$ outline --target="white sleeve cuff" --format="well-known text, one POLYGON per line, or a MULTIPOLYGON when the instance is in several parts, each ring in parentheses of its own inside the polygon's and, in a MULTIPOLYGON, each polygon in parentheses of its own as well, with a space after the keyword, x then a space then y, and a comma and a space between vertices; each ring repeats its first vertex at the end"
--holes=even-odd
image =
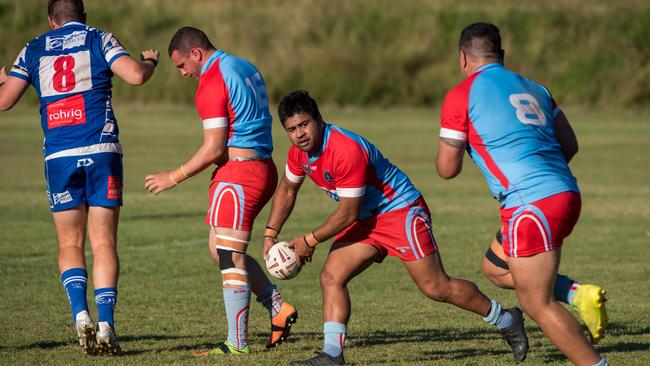
POLYGON ((350 198, 361 197, 364 195, 365 191, 365 187, 360 187, 358 188, 338 188, 337 187, 336 192, 339 197, 346 197, 350 198))
POLYGON ((466 141, 467 139, 467 134, 464 132, 454 130, 446 128, 441 128, 440 131, 440 137, 445 138, 449 138, 457 140, 466 141))
POLYGON ((304 176, 299 176, 292 173, 289 168, 288 165, 285 165, 285 174, 288 180, 294 183, 300 183, 304 180, 304 176))
POLYGON ((203 123, 203 129, 207 129, 218 128, 227 127, 228 125, 228 118, 226 117, 217 117, 215 118, 209 118, 202 121, 203 123))

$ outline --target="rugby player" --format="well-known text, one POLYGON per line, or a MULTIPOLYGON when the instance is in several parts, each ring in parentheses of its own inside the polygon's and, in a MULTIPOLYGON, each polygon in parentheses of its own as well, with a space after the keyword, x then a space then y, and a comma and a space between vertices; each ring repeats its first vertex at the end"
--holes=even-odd
POLYGON ((296 91, 284 97, 279 106, 279 118, 291 141, 285 171, 274 197, 265 235, 264 256, 276 241, 278 235, 292 211, 303 180, 307 176, 332 199, 338 202, 338 207, 323 223, 307 234, 295 237, 291 242, 302 264, 310 260, 317 246, 328 239, 335 237, 320 276, 320 281, 323 297, 324 347, 314 358, 293 362, 294 365, 329 365, 344 364, 343 350, 351 308, 347 283, 375 262, 381 262, 388 254, 399 258, 420 290, 432 300, 449 303, 482 316, 484 320, 500 329, 510 345, 517 363, 523 361, 528 350, 528 342, 524 327, 524 320, 518 308, 503 309, 497 301, 488 299, 473 282, 451 278, 444 271, 432 230, 429 210, 423 197, 402 171, 388 161, 375 146, 357 134, 325 122, 320 114, 316 101, 305 91, 296 91))
POLYGON ((153 75, 160 53, 154 50, 142 51, 139 62, 130 57, 118 40, 111 34, 86 25, 86 16, 82 0, 49 0, 47 4, 49 25, 52 30, 28 42, 18 56, 8 76, 3 67, 0 71, 0 110, 8 110, 19 100, 30 84, 34 87, 39 97, 42 129, 45 137, 43 148, 46 188, 58 241, 58 263, 62 282, 70 303, 73 319, 83 353, 92 354, 99 352, 115 356, 121 352, 114 326, 114 310, 117 299, 117 288, 119 269, 116 234, 123 188, 122 150, 118 137, 118 128, 111 101, 111 79, 114 73, 131 85, 144 84, 153 75), (87 277, 84 247, 87 232, 93 253, 93 280, 98 316, 97 329, 89 313, 86 297, 87 277))
POLYGON ((490 23, 476 23, 468 26, 461 32, 459 58, 461 70, 466 79, 449 91, 442 106, 440 136, 436 167, 441 178, 450 179, 461 173, 463 157, 466 150, 485 176, 492 194, 499 203, 502 227, 487 252, 483 267, 485 275, 500 287, 514 288, 524 310, 560 350, 574 363, 580 365, 606 365, 607 361, 597 353, 582 333, 576 320, 558 301, 575 305, 588 327, 594 343, 602 338, 607 324, 604 290, 596 285, 581 285, 567 277, 557 274, 563 241, 571 232, 578 220, 581 208, 581 196, 574 176, 567 164, 578 151, 577 139, 566 117, 547 88, 505 68, 499 28, 490 23))
POLYGON ((145 179, 145 188, 156 195, 171 188, 215 164, 209 192, 209 208, 204 222, 210 226, 208 244, 212 259, 220 266, 228 330, 227 339, 208 352, 198 352, 202 355, 241 354, 250 353, 248 343, 248 319, 251 290, 270 313, 271 321, 271 333, 265 347, 270 348, 282 342, 289 334, 290 328, 299 315, 296 309, 283 300, 275 285, 270 282, 255 259, 246 254, 255 218, 272 196, 277 184, 277 171, 271 156, 272 150, 271 117, 268 106, 268 99, 264 80, 255 66, 246 60, 216 49, 203 31, 190 27, 181 27, 170 40, 168 53, 181 75, 198 79, 198 87, 195 99, 196 108, 202 121, 203 143, 191 158, 176 169, 148 175, 145 179))

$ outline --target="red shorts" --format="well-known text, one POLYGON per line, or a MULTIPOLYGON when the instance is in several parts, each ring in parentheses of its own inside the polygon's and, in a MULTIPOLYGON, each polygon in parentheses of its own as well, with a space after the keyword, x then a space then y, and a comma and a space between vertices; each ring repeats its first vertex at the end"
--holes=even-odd
POLYGON ((403 261, 414 261, 435 253, 438 249, 432 231, 429 208, 421 196, 409 206, 381 214, 362 220, 357 221, 338 234, 332 246, 330 251, 356 243, 370 244, 380 252, 376 262, 381 262, 388 255, 399 257, 403 261))
POLYGON ((577 222, 581 211, 581 194, 576 192, 562 192, 527 205, 505 209, 501 209, 502 235, 502 242, 504 253, 510 257, 525 257, 557 249, 562 245, 564 238, 569 236, 577 222))
POLYGON ((251 230, 256 217, 273 195, 277 184, 277 170, 272 159, 249 161, 235 161, 231 160, 220 166, 213 172, 209 195, 209 208, 206 216, 205 223, 212 226, 247 231, 251 230))

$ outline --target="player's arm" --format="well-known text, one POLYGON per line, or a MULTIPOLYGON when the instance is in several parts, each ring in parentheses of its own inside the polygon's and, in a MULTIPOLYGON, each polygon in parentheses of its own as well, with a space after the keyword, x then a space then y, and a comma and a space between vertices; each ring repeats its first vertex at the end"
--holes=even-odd
POLYGON ((363 200, 363 196, 359 197, 339 197, 339 204, 337 208, 326 220, 320 227, 305 235, 295 237, 293 241, 296 254, 300 259, 303 265, 305 261, 310 262, 316 247, 319 243, 324 242, 333 237, 358 220, 363 200))
POLYGON ((555 135, 557 139, 561 146, 562 151, 566 161, 568 163, 578 151, 578 143, 577 138, 568 120, 563 112, 560 110, 554 118, 555 135))
POLYGON ((11 109, 20 99, 30 84, 26 80, 12 76, 7 76, 4 66, 0 70, 0 111, 5 111, 11 109))
POLYGON ((447 137, 443 137, 441 136, 439 140, 436 162, 436 168, 439 176, 445 179, 450 179, 456 177, 462 170, 463 158, 466 146, 466 141, 447 137))
POLYGON ((204 140, 201 146, 189 160, 176 169, 171 171, 163 171, 145 176, 145 189, 151 193, 158 194, 175 186, 188 178, 197 174, 213 164, 221 164, 227 157, 227 149, 226 144, 228 131, 226 127, 204 129, 204 140))
POLYGON ((141 52, 141 61, 139 61, 126 54, 113 61, 110 67, 113 73, 117 75, 131 85, 141 85, 150 79, 154 72, 159 60, 159 51, 151 49, 141 52))
POLYGON ((455 177, 462 171, 462 167, 464 154, 467 144, 468 120, 467 115, 468 95, 466 90, 455 86, 446 96, 442 104, 440 121, 441 121, 440 135, 436 160, 436 169, 439 176, 445 179, 450 179, 455 177))
POLYGON ((290 180, 285 173, 281 179, 273 197, 271 209, 264 233, 264 238, 263 257, 265 257, 273 244, 277 243, 277 238, 284 224, 289 217, 295 205, 298 192, 302 184, 303 180, 299 179, 290 180))

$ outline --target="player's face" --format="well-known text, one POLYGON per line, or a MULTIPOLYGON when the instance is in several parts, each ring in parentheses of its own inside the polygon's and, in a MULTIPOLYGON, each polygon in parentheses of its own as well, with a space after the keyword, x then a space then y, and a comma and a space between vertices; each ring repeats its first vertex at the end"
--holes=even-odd
POLYGON ((200 76, 201 66, 200 62, 196 60, 196 56, 193 51, 184 55, 176 50, 172 52, 171 59, 174 64, 181 74, 180 75, 194 78, 198 78, 200 76))
POLYGON ((311 154, 317 153, 321 149, 323 130, 323 124, 322 119, 314 117, 307 113, 297 113, 285 120, 284 127, 291 141, 291 143, 301 150, 311 154))

